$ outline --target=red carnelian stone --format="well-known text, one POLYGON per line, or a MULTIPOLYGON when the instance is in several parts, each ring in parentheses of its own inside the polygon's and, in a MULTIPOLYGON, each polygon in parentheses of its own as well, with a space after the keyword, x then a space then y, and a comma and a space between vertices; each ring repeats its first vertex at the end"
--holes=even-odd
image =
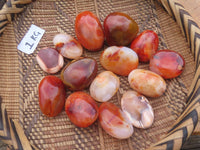
POLYGON ((135 38, 131 44, 131 49, 133 49, 138 55, 140 63, 141 62, 149 62, 149 61, 153 54, 155 54, 158 48, 159 41, 158 36, 154 31, 148 30, 143 31, 140 35, 139 35, 135 38))
POLYGON ((82 46, 91 51, 95 51, 100 50, 100 49, 103 45, 104 39, 104 34, 102 26, 99 20, 92 12, 88 11, 85 11, 77 15, 75 23, 75 29, 76 35, 78 39, 82 46))
POLYGON ((74 92, 66 99, 65 108, 66 113, 73 124, 74 124, 79 127, 87 127, 94 123, 97 118, 99 114, 99 110, 97 105, 96 103, 91 96, 84 92, 74 92))
POLYGON ((136 37, 139 30, 138 24, 128 15, 124 13, 120 12, 114 12, 112 13, 111 13, 105 18, 104 23, 104 27, 105 35, 107 43, 111 46, 115 45, 118 46, 125 46, 131 43, 134 38, 136 37))
POLYGON ((103 102, 99 108, 99 119, 101 127, 109 134, 114 137, 120 139, 125 139, 130 137, 133 133, 133 128, 132 123, 131 125, 125 116, 125 113, 119 108, 115 105, 111 103, 107 102, 103 102))
POLYGON ((125 121, 122 115, 120 110, 117 106, 112 103, 108 102, 103 102, 105 103, 102 103, 99 109, 100 114, 99 119, 101 123, 103 121, 109 123, 107 124, 112 124, 117 126, 123 124, 123 121, 125 121), (113 119, 110 119, 111 118, 113 119))
POLYGON ((158 74, 164 78, 167 79, 174 78, 178 76, 183 72, 185 64, 184 58, 178 53, 172 50, 160 50, 151 58, 150 63, 150 70, 158 74))
POLYGON ((66 86, 68 88, 71 90, 82 90, 90 85, 90 84, 96 76, 98 68, 96 60, 92 58, 80 58, 82 59, 75 60, 65 66, 61 72, 61 78, 63 82, 66 86))
POLYGON ((64 85, 62 81, 62 80, 55 76, 45 76, 41 81, 39 85, 39 105, 42 112, 44 114, 49 117, 53 117, 59 114, 62 110, 64 106, 65 102, 65 98, 66 94, 64 85))

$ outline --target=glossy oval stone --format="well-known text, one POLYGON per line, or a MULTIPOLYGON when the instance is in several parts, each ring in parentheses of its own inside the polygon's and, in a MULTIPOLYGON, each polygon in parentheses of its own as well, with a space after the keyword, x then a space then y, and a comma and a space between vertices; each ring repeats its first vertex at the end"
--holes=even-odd
POLYGON ((119 75, 125 76, 129 76, 128 75, 132 70, 137 68, 138 66, 138 57, 136 53, 131 49, 127 47, 122 47, 113 46, 109 47, 103 51, 100 57, 100 62, 102 66, 106 69, 115 73, 119 75))
POLYGON ((113 73, 109 71, 106 71, 102 72, 98 75, 96 77, 93 81, 90 86, 90 95, 97 101, 101 102, 105 102, 112 98, 116 92, 117 92, 119 88, 120 82, 119 78, 113 73))
POLYGON ((71 35, 67 34, 59 34, 55 35, 55 36, 53 40, 53 42, 57 51, 59 51, 60 54, 65 57, 71 59, 77 59, 81 56, 83 52, 83 48, 82 47, 77 40, 74 39, 71 35))
POLYGON ((38 63, 42 70, 48 73, 52 73, 52 74, 57 72, 63 67, 64 61, 63 57, 54 49, 46 47, 42 49, 38 52, 38 53, 36 57, 36 59, 38 63))
POLYGON ((96 15, 89 11, 86 11, 79 13, 76 18, 75 23, 75 29, 76 35, 78 39, 79 42, 87 49, 91 51, 95 51, 100 50, 100 49, 103 45, 104 39, 104 34, 102 26, 99 20, 96 15))
POLYGON ((120 139, 124 139, 128 138, 132 135, 134 130, 133 131, 133 126, 126 120, 126 116, 125 115, 117 106, 113 104, 108 102, 105 102, 101 104, 99 108, 99 120, 102 128, 110 135, 116 138, 120 139))
POLYGON ((96 76, 98 68, 96 60, 95 60, 91 58, 83 58, 73 61, 64 67, 61 73, 61 78, 64 84, 71 90, 81 90, 89 86, 90 84, 96 76))
POLYGON ((178 53, 172 50, 160 50, 151 58, 150 63, 150 70, 158 74, 164 78, 167 79, 174 78, 178 76, 183 72, 185 64, 184 58, 178 53))
POLYGON ((131 87, 132 88, 138 92, 141 93, 146 96, 151 97, 158 97, 162 95, 165 92, 166 88, 166 83, 162 77, 155 73, 151 71, 142 69, 135 69, 129 74, 128 79, 129 83, 131 87))
POLYGON ((78 91, 80 92, 75 92, 70 95, 69 96, 66 100, 65 106, 65 110, 67 115, 72 123, 79 127, 84 127, 84 128, 89 126, 95 122, 98 117, 99 113, 99 109, 97 105, 93 99, 90 95, 84 92, 78 91))
POLYGON ((146 97, 145 97, 137 92, 133 91, 128 91, 124 93, 121 100, 121 106, 124 113, 125 113, 132 124, 133 125, 138 128, 142 128, 145 129, 150 127, 153 123, 154 119, 154 115, 153 110, 149 102, 146 97))
POLYGON ((136 22, 128 15, 124 13, 120 12, 115 12, 111 13, 105 18, 104 23, 104 27, 105 35, 107 43, 111 46, 115 45, 118 46, 126 46, 132 42, 132 41, 136 36, 139 30, 139 28, 136 22))
POLYGON ((38 85, 39 103, 40 109, 43 114, 49 117, 53 117, 58 115, 63 109, 65 103, 65 99, 66 93, 65 88, 63 82, 59 78, 55 76, 49 75, 50 76, 45 76, 40 82, 39 87, 38 85))
POLYGON ((149 61, 153 54, 155 54, 158 48, 159 42, 158 36, 154 31, 150 30, 146 30, 144 31, 139 35, 135 38, 131 44, 131 49, 133 49, 138 55, 140 63, 141 62, 149 62, 149 61))

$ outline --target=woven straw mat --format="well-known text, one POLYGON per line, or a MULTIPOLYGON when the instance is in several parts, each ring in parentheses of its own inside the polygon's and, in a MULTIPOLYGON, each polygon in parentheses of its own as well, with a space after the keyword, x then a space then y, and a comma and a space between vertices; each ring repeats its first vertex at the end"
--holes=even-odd
MULTIPOLYGON (((2 42, 0 46, 4 50, 0 52, 0 61, 6 65, 1 68, 0 75, 4 78, 0 78, 1 88, 6 90, 7 86, 12 87, 2 94, 3 101, 7 106, 8 112, 13 118, 18 119, 24 130, 25 134, 30 142, 35 148, 42 149, 105 149, 109 150, 120 149, 133 149, 140 150, 148 148, 153 143, 155 143, 162 138, 165 133, 169 130, 186 105, 186 100, 187 92, 193 78, 195 67, 192 54, 190 53, 188 45, 181 33, 180 29, 177 25, 158 3, 150 0, 127 0, 123 1, 117 0, 66 0, 39 0, 26 6, 24 12, 18 15, 13 22, 13 24, 9 24, 3 35, 2 42), (152 127, 146 130, 134 128, 134 133, 128 140, 120 140, 113 138, 104 131, 100 126, 98 120, 88 128, 79 128, 72 124, 68 118, 64 110, 57 116, 53 118, 48 118, 41 113, 38 102, 38 85, 41 79, 48 74, 43 72, 37 63, 35 58, 39 50, 44 47, 53 47, 52 39, 56 33, 67 33, 75 37, 74 21, 77 14, 85 10, 89 10, 98 16, 102 25, 106 16, 111 12, 118 11, 126 13, 132 17, 138 24, 141 32, 147 29, 154 30, 159 36, 159 49, 172 49, 179 52, 185 58, 186 64, 185 70, 181 76, 170 80, 166 80, 167 84, 167 89, 163 96, 156 98, 149 98, 155 114, 155 121, 152 127), (28 55, 16 50, 16 45, 19 44, 32 23, 42 28, 46 31, 36 50, 33 54, 28 55), (6 81, 7 85, 3 85, 6 81), (13 95, 9 95, 12 91, 13 95)), ((120 107, 120 99, 124 91, 131 89, 126 77, 120 77, 120 89, 114 97, 109 101, 120 107)), ((100 64, 99 57, 102 51, 108 47, 105 43, 103 47, 99 52, 91 52, 84 50, 83 56, 96 58, 98 64, 98 74, 104 70, 100 64)), ((141 63, 138 67, 148 69, 148 64, 141 63)), ((60 77, 60 72, 54 75, 60 77)), ((68 89, 67 96, 71 93, 68 89)), ((70 61, 65 59, 66 64, 70 61)))

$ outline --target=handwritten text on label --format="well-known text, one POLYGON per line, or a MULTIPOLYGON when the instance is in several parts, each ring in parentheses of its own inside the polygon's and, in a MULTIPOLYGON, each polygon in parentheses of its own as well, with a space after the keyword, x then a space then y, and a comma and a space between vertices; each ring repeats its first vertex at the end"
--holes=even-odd
POLYGON ((32 54, 37 46, 43 35, 45 31, 45 30, 42 29, 34 25, 31 25, 30 29, 28 31, 20 43, 17 48, 21 51, 27 54, 32 54))

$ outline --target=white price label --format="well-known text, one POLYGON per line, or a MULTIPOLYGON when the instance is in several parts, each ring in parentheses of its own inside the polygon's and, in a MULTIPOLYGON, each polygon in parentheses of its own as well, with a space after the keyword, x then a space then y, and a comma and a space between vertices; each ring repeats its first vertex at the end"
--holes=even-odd
POLYGON ((17 48, 19 48, 17 49, 27 54, 32 54, 36 48, 43 35, 45 31, 46 30, 44 30, 37 26, 32 24, 30 28, 20 43, 17 48))

